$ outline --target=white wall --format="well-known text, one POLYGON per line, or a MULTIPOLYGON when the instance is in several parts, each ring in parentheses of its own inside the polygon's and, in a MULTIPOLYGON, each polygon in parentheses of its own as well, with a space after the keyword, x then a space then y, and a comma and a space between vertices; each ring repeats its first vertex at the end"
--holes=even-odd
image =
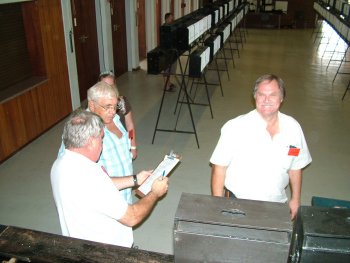
POLYGON ((184 0, 184 2, 186 5, 184 9, 184 15, 186 15, 190 13, 191 12, 190 8, 191 10, 191 0, 184 0))
POLYGON ((170 12, 170 0, 161 0, 161 23, 162 25, 165 21, 164 22, 164 17, 166 13, 170 12))
POLYGON ((146 50, 147 52, 153 49, 157 46, 157 34, 159 34, 159 29, 156 28, 156 16, 157 18, 156 9, 156 0, 145 0, 145 17, 146 37, 146 50))
POLYGON ((68 71, 69 80, 71 96, 72 109, 74 110, 81 106, 80 99, 78 79, 77 69, 76 58, 74 43, 73 27, 72 22, 71 5, 70 0, 61 0, 61 7, 62 11, 63 21, 65 40, 66 51, 68 71))
POLYGON ((110 70, 114 71, 113 51, 112 32, 111 14, 110 3, 104 0, 96 0, 96 19, 97 27, 98 43, 99 51, 100 71, 110 70))
POLYGON ((136 24, 136 0, 125 0, 126 25, 127 43, 128 49, 127 53, 128 57, 128 70, 130 71, 139 67, 139 62, 138 41, 138 32, 136 24))

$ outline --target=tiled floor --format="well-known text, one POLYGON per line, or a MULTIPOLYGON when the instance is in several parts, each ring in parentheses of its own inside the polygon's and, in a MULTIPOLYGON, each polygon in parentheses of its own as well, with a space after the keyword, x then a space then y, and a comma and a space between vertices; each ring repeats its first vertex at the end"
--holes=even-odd
MULTIPOLYGON (((126 95, 131 101, 137 129, 139 156, 134 165, 135 171, 154 168, 166 153, 173 149, 182 155, 182 162, 170 179, 170 186, 168 194, 155 208, 151 216, 139 227, 134 231, 135 244, 144 249, 173 254, 173 229, 174 215, 182 192, 210 194, 210 174, 209 159, 219 137, 221 126, 228 120, 236 116, 247 112, 254 107, 251 97, 253 84, 260 75, 267 73, 273 73, 282 77, 286 83, 287 96, 281 111, 295 117, 300 123, 303 129, 314 161, 304 172, 302 203, 308 206, 313 195, 350 200, 350 158, 350 142, 349 138, 350 124, 350 93, 341 101, 349 76, 339 75, 332 86, 337 64, 333 63, 326 69, 330 57, 326 54, 322 57, 326 44, 315 45, 311 30, 250 30, 247 39, 240 51, 240 59, 235 54, 235 68, 229 63, 229 81, 226 72, 220 72, 223 83, 224 98, 218 86, 209 86, 214 118, 210 116, 209 106, 192 106, 193 117, 200 145, 198 150, 194 134, 156 132, 155 143, 151 143, 162 93, 163 77, 148 74, 143 70, 127 73, 117 80, 121 94, 126 95)), ((60 234, 59 222, 52 196, 49 175, 51 165, 55 159, 60 142, 63 122, 61 122, 5 162, 0 165, 0 224, 12 225, 60 234)), ((177 115, 173 114, 177 93, 167 93, 158 128, 173 129, 177 115)), ((184 130, 191 130, 191 124, 186 105, 183 104, 177 128, 184 130)), ((206 74, 209 83, 218 82, 215 70, 206 74)), ((199 87, 197 96, 198 102, 206 102, 203 87, 199 87)))

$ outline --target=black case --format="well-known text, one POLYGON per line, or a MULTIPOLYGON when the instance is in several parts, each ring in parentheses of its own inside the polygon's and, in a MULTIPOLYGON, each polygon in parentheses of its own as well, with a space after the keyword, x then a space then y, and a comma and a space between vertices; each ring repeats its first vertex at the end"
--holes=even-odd
POLYGON ((150 74, 159 74, 163 71, 169 68, 177 59, 177 51, 172 49, 165 50, 158 47, 147 53, 147 73, 150 74))
POLYGON ((289 262, 298 263, 316 262, 329 263, 333 262, 340 263, 350 262, 350 209, 301 206, 299 209, 296 221, 294 227, 291 245, 291 253, 289 262))
POLYGON ((208 63, 210 59, 210 58, 207 59, 205 55, 207 55, 205 53, 208 49, 209 51, 209 57, 210 55, 210 47, 206 46, 200 46, 194 51, 190 54, 189 59, 189 76, 192 77, 200 78, 202 75, 204 69, 208 63), (203 69, 201 69, 202 63, 206 64, 205 65, 203 69))
MULTIPOLYGON (((209 47, 210 49, 210 61, 211 63, 213 59, 216 54, 220 48, 214 53, 215 41, 218 41, 217 39, 221 36, 215 35, 209 37, 204 41, 204 45, 209 47)), ((219 38, 219 43, 221 41, 219 38)), ((221 42, 220 45, 221 47, 221 42)))
POLYGON ((174 250, 175 262, 250 262, 287 262, 289 253, 290 241, 292 233, 292 223, 290 219, 289 209, 287 204, 228 198, 205 195, 183 193, 180 200, 175 216, 174 235, 174 250))

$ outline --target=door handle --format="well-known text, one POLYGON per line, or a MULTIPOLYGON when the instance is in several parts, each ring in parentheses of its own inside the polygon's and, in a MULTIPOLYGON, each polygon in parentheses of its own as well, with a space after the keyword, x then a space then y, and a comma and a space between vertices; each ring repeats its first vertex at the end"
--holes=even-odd
POLYGON ((69 32, 69 37, 70 45, 71 53, 75 52, 74 51, 73 46, 73 33, 71 29, 69 32))
POLYGON ((80 39, 81 43, 85 43, 86 41, 87 38, 88 40, 88 36, 84 35, 83 35, 79 37, 79 41, 80 39))
POLYGON ((114 24, 113 27, 113 31, 116 32, 120 26, 121 25, 118 25, 114 24))

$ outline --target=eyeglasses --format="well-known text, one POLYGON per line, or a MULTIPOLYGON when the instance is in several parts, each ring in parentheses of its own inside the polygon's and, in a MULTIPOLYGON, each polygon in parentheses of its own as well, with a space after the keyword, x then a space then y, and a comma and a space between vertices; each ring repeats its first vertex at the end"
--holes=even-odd
POLYGON ((104 106, 99 104, 98 102, 94 101, 97 105, 106 111, 114 111, 114 113, 117 109, 117 105, 114 106, 110 105, 104 106))

